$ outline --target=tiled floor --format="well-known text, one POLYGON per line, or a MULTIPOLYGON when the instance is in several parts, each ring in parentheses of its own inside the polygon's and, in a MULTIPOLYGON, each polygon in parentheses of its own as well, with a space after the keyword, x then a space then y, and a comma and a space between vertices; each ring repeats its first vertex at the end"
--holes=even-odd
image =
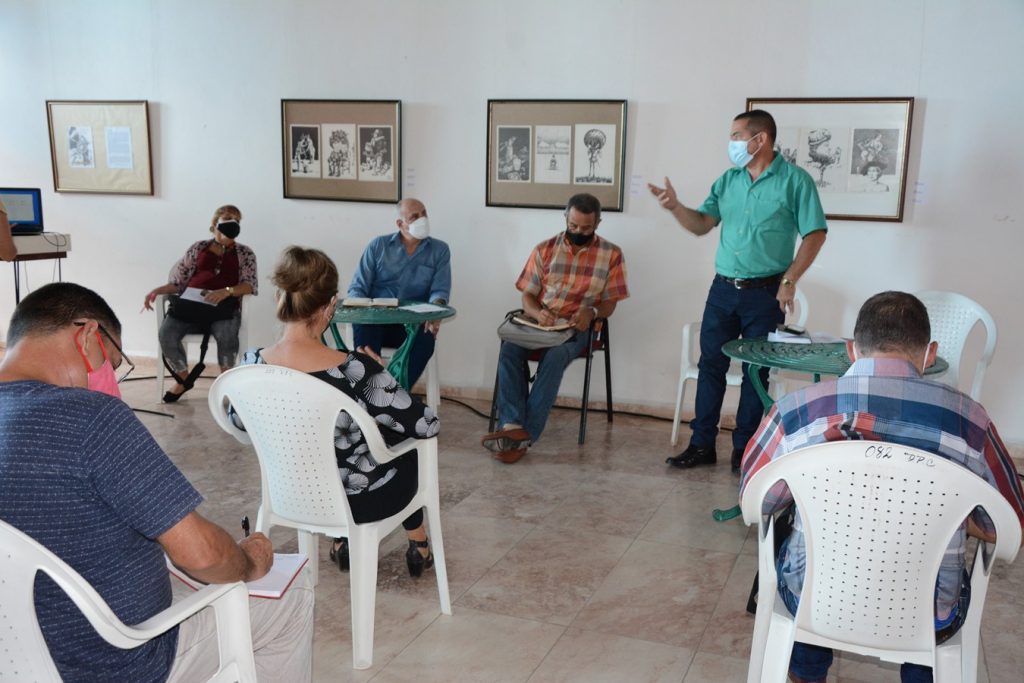
MULTIPOLYGON (((577 412, 556 410, 542 441, 514 466, 499 464, 477 445, 487 421, 448 401, 442 405, 441 464, 442 510, 454 616, 440 616, 433 571, 411 580, 404 566, 404 540, 395 534, 382 544, 377 599, 374 667, 364 672, 351 669, 349 578, 327 563, 327 539, 322 540, 317 595, 314 676, 316 681, 625 681, 724 682, 745 680, 753 619, 743 611, 756 566, 756 541, 738 520, 714 523, 709 510, 734 504, 737 480, 728 468, 728 433, 718 443, 726 462, 686 473, 667 468, 669 423, 648 419, 617 416, 612 426, 595 412, 590 421, 586 446, 576 446, 577 412)), ((163 411, 175 417, 139 416, 207 500, 201 512, 235 533, 244 513, 254 519, 259 499, 259 471, 254 455, 218 430, 207 413, 205 380, 178 405, 157 404, 154 381, 130 382, 125 398, 132 407, 163 411)), ((1024 662, 1022 611, 1024 607, 1024 562, 997 567, 984 617, 982 682, 1021 682, 1024 662)), ((898 668, 851 656, 839 656, 830 681, 898 681, 898 668)), ((293 550, 294 534, 284 530, 271 534, 276 545, 293 550)))

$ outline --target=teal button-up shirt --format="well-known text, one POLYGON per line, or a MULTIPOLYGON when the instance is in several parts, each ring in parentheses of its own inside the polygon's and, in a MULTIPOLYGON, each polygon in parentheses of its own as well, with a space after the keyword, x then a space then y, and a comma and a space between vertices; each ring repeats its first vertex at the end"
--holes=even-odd
POLYGON ((730 168, 713 184, 709 196, 699 208, 699 212, 720 219, 720 238, 715 261, 716 273, 731 278, 757 278, 783 273, 793 261, 797 234, 803 237, 817 230, 827 230, 825 217, 814 181, 806 171, 787 162, 777 152, 774 159, 754 183, 747 168, 730 168))

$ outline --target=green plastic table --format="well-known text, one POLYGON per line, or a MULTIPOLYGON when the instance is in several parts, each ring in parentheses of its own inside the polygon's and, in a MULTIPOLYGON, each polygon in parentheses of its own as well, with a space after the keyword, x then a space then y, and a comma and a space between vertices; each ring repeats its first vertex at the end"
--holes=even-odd
MULTIPOLYGON (((801 372, 813 375, 815 383, 819 381, 822 375, 839 376, 845 374, 851 364, 844 342, 799 344, 769 341, 762 337, 756 338, 731 340, 722 346, 722 352, 730 358, 747 363, 747 373, 767 413, 774 403, 761 380, 759 370, 766 367, 801 372)), ((740 506, 727 509, 714 509, 713 518, 718 521, 731 519, 741 514, 740 506)), ((935 363, 925 370, 925 375, 941 374, 948 370, 948 362, 937 356, 935 363)))
POLYGON ((339 350, 347 350, 337 326, 342 323, 372 325, 384 325, 401 324, 405 326, 407 333, 405 341, 396 351, 388 365, 388 370, 404 388, 409 389, 410 385, 408 374, 408 358, 418 333, 424 323, 453 317, 457 310, 447 305, 430 304, 443 310, 419 313, 403 309, 404 306, 425 303, 411 300, 401 300, 399 307, 349 307, 339 306, 336 310, 329 328, 336 346, 339 350))

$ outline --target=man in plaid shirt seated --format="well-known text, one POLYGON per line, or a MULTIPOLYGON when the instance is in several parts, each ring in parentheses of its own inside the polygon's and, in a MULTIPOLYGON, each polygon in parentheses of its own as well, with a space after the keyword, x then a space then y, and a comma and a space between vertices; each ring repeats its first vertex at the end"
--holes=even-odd
MULTIPOLYGON (((932 339, 927 310, 921 301, 910 294, 889 291, 873 296, 862 306, 855 325, 854 340, 846 345, 853 364, 841 379, 816 384, 783 397, 773 406, 749 443, 743 457, 741 495, 751 476, 770 462, 803 447, 831 441, 859 439, 885 441, 929 451, 954 462, 986 480, 1008 500, 1024 526, 1024 497, 1017 471, 984 407, 954 388, 921 378, 924 369, 934 362, 938 346, 932 339)), ((986 514, 975 512, 955 534, 942 561, 936 583, 935 627, 937 644, 945 641, 959 629, 966 615, 970 597, 964 557, 967 535, 994 541, 994 528, 986 514)), ((791 535, 782 543, 777 562, 780 596, 795 616, 805 571, 805 546, 798 510, 791 535)), ((833 657, 830 649, 797 642, 794 646, 790 663, 790 678, 797 683, 824 682, 833 657)), ((764 499, 764 512, 781 510, 793 501, 789 491, 782 484, 764 499)), ((930 667, 904 663, 901 669, 902 682, 933 681, 930 667)))
POLYGON ((585 349, 588 338, 586 332, 595 318, 609 318, 618 302, 628 297, 625 262, 619 247, 597 236, 595 232, 600 222, 601 205, 594 195, 582 193, 571 196, 566 209, 566 230, 535 247, 516 283, 516 287, 522 292, 522 306, 526 314, 547 327, 567 320, 578 332, 563 344, 547 349, 540 362, 532 389, 528 388, 522 368, 531 351, 510 342, 502 342, 498 364, 498 417, 501 430, 484 436, 483 444, 495 453, 497 459, 510 465, 523 457, 529 445, 538 440, 544 428, 566 367, 585 349))

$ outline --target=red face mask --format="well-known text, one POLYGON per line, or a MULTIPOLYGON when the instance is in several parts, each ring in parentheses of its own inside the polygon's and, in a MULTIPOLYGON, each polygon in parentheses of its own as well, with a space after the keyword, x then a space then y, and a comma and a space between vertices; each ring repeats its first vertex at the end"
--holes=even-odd
POLYGON ((121 400, 121 396, 115 372, 106 350, 99 332, 95 332, 104 360, 103 364, 97 369, 93 368, 79 341, 80 330, 75 339, 76 346, 85 363, 87 370, 88 389, 109 395, 121 400))

